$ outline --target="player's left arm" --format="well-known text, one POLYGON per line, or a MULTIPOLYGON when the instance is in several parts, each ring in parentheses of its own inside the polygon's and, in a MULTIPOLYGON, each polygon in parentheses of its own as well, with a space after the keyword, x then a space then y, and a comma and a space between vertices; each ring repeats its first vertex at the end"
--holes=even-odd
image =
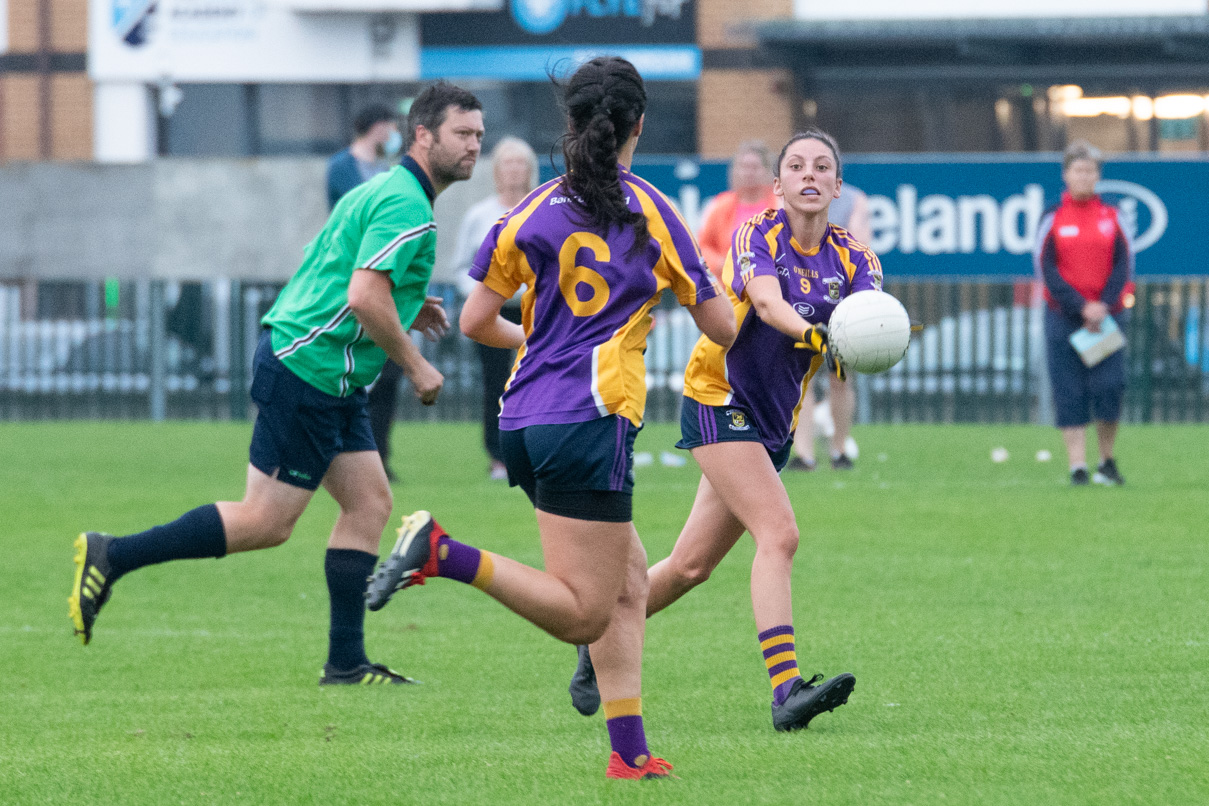
POLYGON ((500 316, 501 307, 525 284, 519 274, 520 248, 515 239, 515 229, 506 230, 508 218, 506 214, 492 228, 480 246, 468 274, 473 284, 459 317, 459 328, 464 335, 481 344, 494 347, 517 349, 526 341, 523 327, 500 316))
POLYGON ((518 349, 525 342, 525 335, 522 326, 504 319, 500 314, 501 308, 509 299, 481 282, 477 282, 463 306, 459 320, 459 328, 464 335, 481 344, 492 347, 518 349))
POLYGON ((815 352, 821 352, 826 340, 826 329, 824 324, 812 324, 794 310, 793 306, 783 297, 779 280, 774 276, 758 273, 746 282, 745 292, 760 320, 771 327, 788 336, 804 343, 815 352))
POLYGON ((850 254, 851 262, 854 267, 854 271, 850 281, 849 294, 864 290, 882 290, 883 280, 882 268, 878 257, 871 249, 862 245, 858 246, 854 244, 850 254))
POLYGON ((403 328, 392 296, 393 284, 389 275, 370 269, 358 269, 353 272, 348 289, 348 304, 359 323, 373 342, 383 349, 390 358, 399 364, 413 385, 416 394, 425 405, 435 402, 443 384, 443 376, 422 355, 403 328))
POLYGON ((434 335, 448 328, 448 321, 437 297, 426 298, 415 321, 401 322, 392 291, 403 283, 409 273, 423 270, 416 262, 428 238, 435 229, 429 210, 404 196, 395 195, 383 198, 371 212, 363 234, 348 289, 349 306, 369 337, 399 365, 412 383, 417 395, 425 405, 434 402, 443 384, 443 376, 422 355, 405 331, 418 321, 419 329, 431 331, 434 335))
POLYGON ((712 342, 727 349, 734 343, 738 330, 734 310, 721 285, 712 272, 689 228, 669 200, 658 194, 651 197, 656 214, 647 218, 662 249, 660 267, 667 272, 672 290, 693 319, 699 330, 712 342))

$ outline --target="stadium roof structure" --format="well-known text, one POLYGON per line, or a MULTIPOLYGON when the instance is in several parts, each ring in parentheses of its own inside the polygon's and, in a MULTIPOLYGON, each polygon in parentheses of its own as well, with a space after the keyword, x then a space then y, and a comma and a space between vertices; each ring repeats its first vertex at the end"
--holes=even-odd
POLYGON ((867 20, 845 21, 781 20, 756 24, 752 29, 769 58, 823 83, 868 83, 931 82, 947 84, 1105 82, 1209 82, 1209 15, 1184 16, 930 20, 867 20))

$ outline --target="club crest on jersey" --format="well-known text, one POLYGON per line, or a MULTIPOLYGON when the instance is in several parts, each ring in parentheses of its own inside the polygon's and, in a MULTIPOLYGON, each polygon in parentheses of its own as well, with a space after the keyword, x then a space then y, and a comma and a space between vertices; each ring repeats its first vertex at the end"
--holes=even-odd
POLYGON ((741 272, 745 272, 751 270, 753 267, 752 260, 754 256, 754 253, 747 251, 740 254, 738 257, 741 272))
POLYGON ((802 317, 807 318, 815 314, 815 310, 812 305, 805 303, 800 303, 800 302, 793 305, 794 310, 802 317))
POLYGON ((842 285, 840 278, 827 278, 822 281, 826 284, 828 291, 828 299, 837 303, 841 298, 840 294, 842 285))
POLYGON ((733 431, 749 431, 751 427, 744 412, 739 410, 730 409, 726 412, 730 418, 729 429, 733 431))

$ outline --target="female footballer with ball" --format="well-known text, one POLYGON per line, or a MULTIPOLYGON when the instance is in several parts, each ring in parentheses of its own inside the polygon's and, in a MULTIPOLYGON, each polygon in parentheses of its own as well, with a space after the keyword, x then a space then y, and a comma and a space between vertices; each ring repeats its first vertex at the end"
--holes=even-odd
POLYGON ((521 486, 535 506, 546 572, 451 540, 425 511, 407 517, 394 550, 370 584, 370 609, 380 608, 394 591, 435 575, 469 582, 562 641, 593 646, 612 750, 606 774, 611 778, 665 777, 671 766, 648 753, 641 717, 641 663, 647 590, 646 555, 631 520, 633 441, 641 425, 646 392, 643 356, 651 309, 669 287, 720 352, 735 338, 735 321, 722 291, 704 264, 688 228, 664 196, 629 170, 643 122, 646 99, 642 78, 628 61, 601 57, 583 64, 569 80, 564 98, 570 125, 564 145, 567 174, 539 187, 494 226, 469 271, 478 282, 464 306, 459 326, 467 336, 490 346, 520 350, 500 403, 501 448, 511 484, 521 486), (502 306, 523 285, 522 326, 500 317, 502 306))
MULTIPOLYGON (((816 129, 795 135, 781 151, 773 186, 784 208, 760 213, 736 230, 721 273, 738 325, 738 335, 729 350, 703 338, 696 345, 686 371, 679 447, 689 449, 703 472, 692 510, 670 556, 651 567, 647 616, 667 607, 707 578, 746 530, 752 533, 757 548, 751 576, 751 596, 760 645, 773 689, 772 718, 776 731, 804 728, 813 717, 845 703, 856 683, 852 674, 841 674, 817 685, 820 675, 807 682, 800 676, 795 655, 791 587, 792 564, 800 535, 786 490, 778 474, 788 460, 806 384, 826 361, 827 322, 838 301, 855 291, 881 288, 881 267, 876 255, 841 228, 828 224, 828 207, 840 195, 842 170, 838 149, 832 137, 816 129)), ((594 712, 596 697, 591 685, 591 659, 584 651, 570 691, 580 712, 594 712)))

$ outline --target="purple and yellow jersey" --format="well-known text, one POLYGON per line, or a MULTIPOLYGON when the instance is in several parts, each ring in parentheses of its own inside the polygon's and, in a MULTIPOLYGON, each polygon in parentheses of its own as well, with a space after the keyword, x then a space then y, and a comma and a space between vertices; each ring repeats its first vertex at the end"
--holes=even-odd
POLYGON ((529 425, 576 423, 618 413, 640 427, 646 400, 644 352, 652 320, 649 312, 669 287, 682 305, 696 305, 722 292, 705 265, 688 227, 670 202, 653 186, 624 169, 618 169, 630 209, 646 215, 650 238, 644 249, 632 257, 627 254, 635 239, 632 228, 611 227, 607 232, 592 231, 584 222, 585 213, 567 194, 560 178, 540 186, 496 223, 477 253, 469 275, 508 299, 523 285, 527 287, 522 297, 522 325, 526 336, 501 399, 500 428, 512 431, 529 425))
POLYGON ((684 395, 702 404, 714 406, 743 405, 753 414, 767 448, 775 451, 787 443, 795 430, 806 384, 822 362, 822 357, 759 319, 744 289, 753 276, 764 275, 778 278, 783 296, 810 324, 827 323, 838 301, 857 291, 882 288, 882 270, 877 256, 843 229, 829 224, 820 245, 810 250, 801 249, 790 233, 784 210, 769 209, 737 228, 723 266, 722 280, 735 311, 738 335, 729 352, 703 337, 696 344, 686 370, 684 395))

